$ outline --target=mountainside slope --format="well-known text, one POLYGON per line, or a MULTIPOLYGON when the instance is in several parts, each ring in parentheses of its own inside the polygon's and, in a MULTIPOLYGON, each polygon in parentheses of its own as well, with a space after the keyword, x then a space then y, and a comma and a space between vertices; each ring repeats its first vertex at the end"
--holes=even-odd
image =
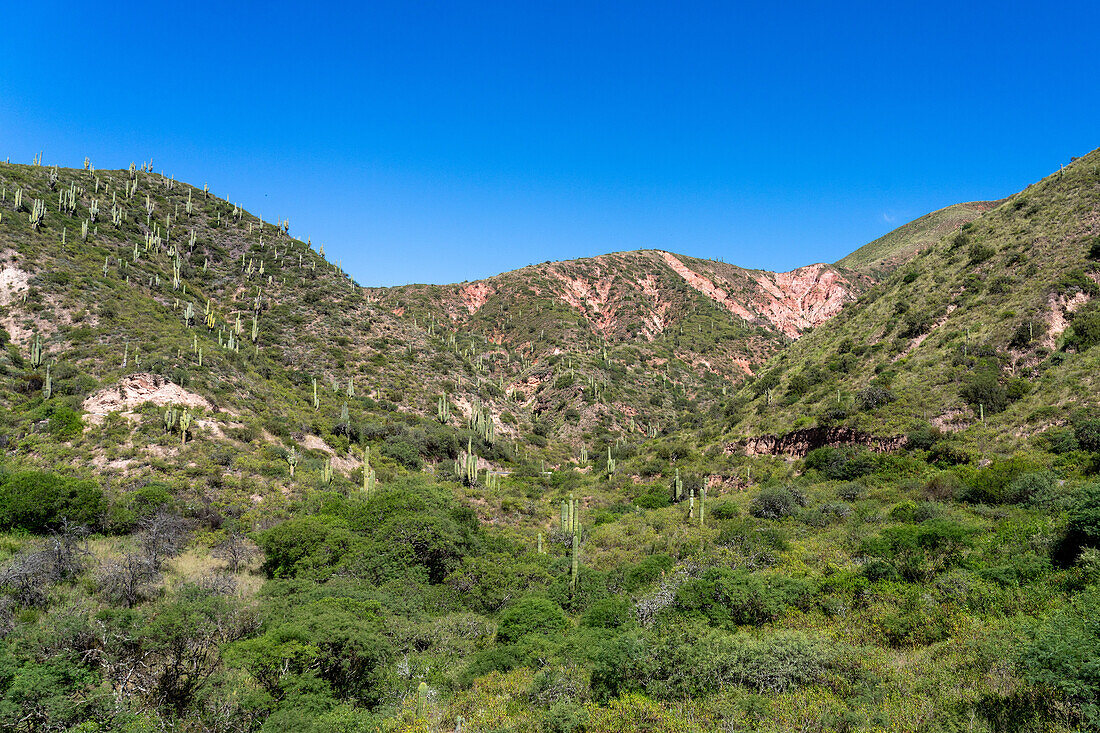
POLYGON ((531 266, 484 280, 452 285, 413 285, 372 291, 397 314, 412 314, 422 320, 448 323, 484 334, 489 341, 529 351, 580 352, 630 345, 643 353, 646 360, 678 359, 730 379, 739 379, 785 342, 824 322, 871 284, 871 279, 827 265, 811 265, 785 274, 748 270, 731 265, 659 251, 644 250, 531 266))
POLYGON ((1002 202, 970 202, 953 205, 924 215, 904 225, 861 247, 835 263, 839 267, 847 268, 878 277, 889 273, 927 247, 934 244, 945 236, 1002 202))
POLYGON ((835 318, 791 345, 738 395, 746 406, 737 431, 740 435, 773 434, 813 425, 844 425, 880 435, 897 435, 927 423, 977 445, 1009 445, 1035 433, 1067 422, 1071 412, 1096 404, 1100 349, 1090 348, 1098 339, 1097 296, 1100 292, 1100 151, 1095 151, 1017 194, 927 248, 835 318))

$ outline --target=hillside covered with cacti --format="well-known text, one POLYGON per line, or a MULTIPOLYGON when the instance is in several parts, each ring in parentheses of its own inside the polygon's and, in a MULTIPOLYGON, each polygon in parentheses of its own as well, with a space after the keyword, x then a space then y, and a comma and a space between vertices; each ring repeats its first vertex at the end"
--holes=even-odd
POLYGON ((0 164, 0 728, 13 731, 438 732, 610 733, 620 731, 1067 731, 1097 729, 1100 586, 1100 432, 1095 385, 1100 152, 1093 152, 1003 203, 959 205, 921 218, 840 261, 776 274, 654 249, 536 265, 472 283, 362 287, 285 222, 263 222, 238 204, 139 165, 119 170, 0 164))

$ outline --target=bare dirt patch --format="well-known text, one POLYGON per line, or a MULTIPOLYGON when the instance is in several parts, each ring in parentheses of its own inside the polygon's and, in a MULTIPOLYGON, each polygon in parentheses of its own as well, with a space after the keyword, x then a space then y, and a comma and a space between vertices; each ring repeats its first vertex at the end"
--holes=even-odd
POLYGON ((189 391, 157 375, 146 373, 137 373, 123 378, 117 383, 99 390, 88 397, 83 404, 83 408, 87 415, 90 423, 99 424, 107 414, 114 412, 129 413, 142 404, 149 402, 158 405, 171 405, 185 407, 197 410, 213 410, 214 406, 210 401, 200 395, 189 391))

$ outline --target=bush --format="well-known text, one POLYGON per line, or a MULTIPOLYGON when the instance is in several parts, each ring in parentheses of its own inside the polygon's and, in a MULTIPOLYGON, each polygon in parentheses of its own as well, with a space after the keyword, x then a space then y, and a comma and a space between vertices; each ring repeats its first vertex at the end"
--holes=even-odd
POLYGON ((629 621, 631 613, 631 605, 628 599, 621 597, 608 597, 595 602, 582 617, 580 623, 582 627, 612 629, 621 627, 629 621))
POLYGON ((1084 549, 1100 547, 1100 483, 1095 483, 1083 487, 1079 490, 1069 514, 1065 532, 1055 551, 1055 559, 1062 565, 1072 564, 1084 549))
POLYGON ((961 397, 976 411, 983 411, 987 414, 996 414, 1006 409, 1010 401, 1006 388, 1000 384, 998 373, 988 370, 977 370, 968 375, 960 391, 961 397))
POLYGON ((1065 428, 1051 428, 1040 435, 1040 444, 1047 450, 1052 453, 1060 455, 1073 452, 1079 449, 1079 445, 1073 429, 1065 428))
POLYGON ((1079 351, 1084 351, 1100 342, 1100 307, 1090 306, 1079 311, 1074 315, 1071 327, 1065 336, 1066 344, 1079 351))
POLYGON ((567 625, 567 619, 564 612, 560 606, 547 598, 540 596, 526 596, 509 605, 501 615, 497 635, 498 642, 506 644, 516 642, 531 634, 545 634, 564 630, 567 625))
POLYGON ((989 259, 995 254, 995 250, 991 247, 980 242, 974 242, 969 249, 969 261, 971 265, 976 265, 989 259))
POLYGON ((712 625, 729 627, 746 624, 759 625, 775 621, 788 608, 805 604, 813 590, 807 582, 781 575, 754 573, 739 569, 711 568, 701 577, 686 581, 676 592, 676 608, 682 613, 704 617, 712 625))
POLYGON ((956 474, 949 472, 941 472, 928 480, 922 490, 923 496, 930 501, 947 501, 954 498, 962 489, 962 483, 956 474))
POLYGON ((923 424, 915 427, 907 433, 906 447, 913 450, 931 450, 942 437, 942 431, 938 428, 929 424, 923 424))
POLYGON ((876 456, 868 451, 852 448, 844 448, 822 447, 808 453, 805 459, 805 468, 820 470, 828 479, 839 480, 853 480, 875 472, 878 467, 878 460, 876 456))
POLYGON ((58 440, 66 440, 80 434, 83 428, 81 417, 76 411, 62 404, 57 404, 49 418, 47 432, 58 440))
POLYGON ((975 473, 969 485, 961 492, 960 499, 972 503, 997 504, 1015 503, 1026 500, 1030 494, 1021 496, 1019 492, 1026 491, 1031 484, 1021 483, 1010 489, 1012 484, 1027 474, 1033 474, 1041 467, 1022 456, 1014 456, 1006 460, 996 460, 975 473))
POLYGON ((82 524, 95 525, 107 507, 103 494, 99 487, 91 481, 71 479, 44 472, 26 471, 12 474, 6 477, 0 485, 0 528, 19 529, 40 533, 54 527, 64 519, 82 524))
POLYGON ((891 390, 885 387, 871 385, 857 393, 857 401, 859 402, 861 409, 869 411, 892 402, 895 398, 891 390))
POLYGON ((1087 257, 1092 260, 1100 260, 1100 236, 1094 236, 1089 245, 1087 257))
POLYGON ((779 519, 793 515, 798 505, 793 494, 787 489, 780 487, 763 488, 751 501, 749 510, 753 517, 765 519, 779 519))
POLYGON ((923 582, 946 570, 959 565, 972 545, 974 531, 971 527, 947 520, 930 520, 917 525, 906 525, 888 528, 878 537, 864 542, 862 550, 867 556, 890 562, 907 581, 923 582))
POLYGON ((835 652, 825 640, 805 632, 789 631, 780 631, 770 636, 737 636, 732 638, 723 660, 733 674, 736 681, 759 694, 770 693, 781 694, 795 688, 820 682, 836 658, 835 652))
POLYGON ((1092 418, 1078 419, 1074 423, 1074 428, 1073 435, 1079 448, 1089 451, 1096 452, 1100 452, 1100 419, 1092 418))
POLYGON ((1100 729, 1100 669, 1096 661, 1100 656, 1100 590, 1093 588, 1038 629, 1031 640, 1020 650, 1017 660, 1023 678, 1039 690, 1054 690, 1070 702, 1079 716, 1079 724, 1071 727, 1084 731, 1100 729))

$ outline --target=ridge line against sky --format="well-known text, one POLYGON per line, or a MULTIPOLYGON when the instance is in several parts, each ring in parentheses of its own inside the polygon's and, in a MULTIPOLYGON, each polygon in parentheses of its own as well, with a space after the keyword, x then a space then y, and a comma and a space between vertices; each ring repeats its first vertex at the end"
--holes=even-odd
POLYGON ((735 3, 487 3, 428 6, 383 2, 357 6, 279 2, 220 5, 216 23, 197 5, 120 3, 106 7, 62 2, 45 19, 32 4, 8 8, 10 27, 47 27, 51 53, 43 54, 36 34, 11 34, 0 50, 0 155, 24 163, 43 150, 46 162, 78 167, 86 155, 101 169, 153 158, 154 168, 237 202, 268 220, 290 218, 291 234, 320 245, 364 286, 478 279, 535 263, 637 249, 660 249, 779 272, 815 262, 832 262, 913 218, 958 202, 1004 198, 1096 147, 1100 105, 1094 83, 1100 64, 1093 49, 1100 8, 1080 1, 1045 10, 1013 2, 952 4, 798 3, 774 8, 735 3))

